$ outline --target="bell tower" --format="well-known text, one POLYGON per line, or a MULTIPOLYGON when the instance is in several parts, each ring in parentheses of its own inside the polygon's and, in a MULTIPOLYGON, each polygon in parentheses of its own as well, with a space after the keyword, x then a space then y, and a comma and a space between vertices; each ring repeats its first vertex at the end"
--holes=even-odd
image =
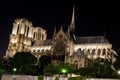
POLYGON ((33 27, 31 22, 23 18, 18 18, 17 20, 16 18, 13 24, 12 34, 10 35, 10 39, 7 51, 6 52, 5 58, 6 56, 6 58, 11 57, 13 57, 14 56, 16 52, 27 51, 29 46, 31 46, 32 36, 33 38, 33 32, 32 34, 33 30, 33 27))

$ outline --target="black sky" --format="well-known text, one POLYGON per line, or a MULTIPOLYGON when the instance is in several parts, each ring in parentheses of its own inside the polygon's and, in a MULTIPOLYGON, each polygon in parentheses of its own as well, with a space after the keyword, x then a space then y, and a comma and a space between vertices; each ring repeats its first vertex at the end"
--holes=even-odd
POLYGON ((50 39, 53 33, 54 32, 52 32, 55 26, 59 29, 62 23, 64 31, 65 30, 67 30, 67 26, 70 24, 71 20, 72 11, 73 7, 73 4, 75 4, 75 14, 76 32, 76 36, 103 36, 105 31, 107 39, 113 44, 113 48, 117 50, 120 46, 120 40, 119 36, 120 32, 119 30, 120 22, 119 18, 120 18, 119 6, 118 2, 112 2, 111 0, 107 1, 101 1, 95 0, 97 1, 87 0, 89 1, 83 0, 73 0, 75 1, 69 0, 53 0, 55 1, 49 0, 41 0, 37 1, 33 0, 33 1, 28 0, 30 1, 23 0, 25 1, 19 0, 14 1, 8 0, 10 1, 5 1, 0 3, 0 53, 5 54, 5 52, 8 46, 9 37, 11 33, 12 29, 12 24, 16 18, 25 18, 31 21, 32 21, 34 26, 40 26, 47 30, 48 36, 50 39))

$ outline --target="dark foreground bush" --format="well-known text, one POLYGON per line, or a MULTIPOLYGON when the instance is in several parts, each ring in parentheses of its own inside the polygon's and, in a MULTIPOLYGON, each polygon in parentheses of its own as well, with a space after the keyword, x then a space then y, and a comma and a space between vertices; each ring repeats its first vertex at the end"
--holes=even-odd
POLYGON ((84 80, 84 78, 82 77, 72 77, 68 78, 68 80, 84 80))
POLYGON ((38 80, 43 80, 44 78, 44 76, 43 75, 39 75, 38 78, 38 80))

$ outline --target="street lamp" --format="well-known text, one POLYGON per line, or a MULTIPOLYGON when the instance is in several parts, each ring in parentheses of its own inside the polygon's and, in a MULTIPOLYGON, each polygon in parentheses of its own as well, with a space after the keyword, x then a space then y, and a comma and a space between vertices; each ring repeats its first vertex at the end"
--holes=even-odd
POLYGON ((60 79, 61 80, 66 80, 66 77, 68 76, 64 75, 68 72, 68 69, 66 68, 62 68, 61 71, 62 75, 60 79))
POLYGON ((17 68, 13 68, 13 74, 12 79, 15 80, 15 73, 17 70, 17 68))
POLYGON ((117 71, 118 75, 120 75, 120 70, 117 71))
POLYGON ((117 71, 118 78, 120 78, 120 70, 117 71))
POLYGON ((13 75, 15 75, 15 73, 17 70, 17 68, 13 68, 12 72, 13 70, 13 75))
POLYGON ((16 72, 18 70, 15 68, 13 68, 13 71, 16 72))
POLYGON ((62 70, 61 68, 61 71, 63 74, 67 73, 67 70, 63 68, 62 70))

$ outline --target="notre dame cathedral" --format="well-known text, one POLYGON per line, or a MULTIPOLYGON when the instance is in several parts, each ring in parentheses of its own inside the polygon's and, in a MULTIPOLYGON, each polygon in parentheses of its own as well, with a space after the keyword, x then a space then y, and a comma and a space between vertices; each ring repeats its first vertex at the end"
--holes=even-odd
POLYGON ((98 58, 112 60, 114 63, 115 59, 115 55, 117 55, 117 54, 112 48, 112 44, 109 43, 105 36, 97 36, 79 37, 75 36, 75 13, 74 9, 76 8, 73 8, 73 10, 71 22, 66 32, 63 31, 62 26, 61 27, 58 32, 57 30, 56 32, 56 28, 55 26, 54 31, 52 39, 47 39, 47 31, 41 27, 34 27, 32 23, 28 20, 24 18, 19 18, 14 20, 12 32, 10 35, 10 39, 7 51, 5 57, 7 58, 12 57, 14 56, 16 52, 22 52, 22 51, 31 53, 38 59, 43 55, 50 55, 53 63, 59 63, 63 62, 65 63, 72 64, 76 65, 77 68, 90 66, 89 65, 89 61, 87 60, 93 60, 98 58))

